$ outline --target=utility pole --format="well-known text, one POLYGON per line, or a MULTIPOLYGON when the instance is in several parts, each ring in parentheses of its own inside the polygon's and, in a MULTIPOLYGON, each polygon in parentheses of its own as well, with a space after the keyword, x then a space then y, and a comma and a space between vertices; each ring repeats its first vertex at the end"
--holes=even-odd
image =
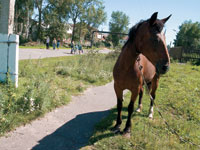
POLYGON ((14 12, 15 0, 0 0, 0 53, 1 51, 0 60, 0 81, 2 82, 6 82, 8 78, 9 77, 14 83, 17 88, 18 84, 18 68, 19 48, 19 36, 13 34, 14 18, 14 12))
POLYGON ((14 10, 15 0, 0 0, 1 7, 0 8, 1 8, 0 15, 1 13, 0 20, 0 33, 5 34, 13 34, 14 17, 14 10))

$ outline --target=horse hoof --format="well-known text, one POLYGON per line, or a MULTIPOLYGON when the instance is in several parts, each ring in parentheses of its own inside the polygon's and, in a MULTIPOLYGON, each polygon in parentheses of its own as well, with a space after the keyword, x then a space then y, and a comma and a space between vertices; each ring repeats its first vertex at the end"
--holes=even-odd
POLYGON ((153 120, 151 119, 153 119, 153 115, 151 114, 149 114, 149 119, 153 120))
POLYGON ((111 130, 114 134, 118 134, 121 133, 120 128, 119 126, 115 126, 117 127, 113 127, 111 130))
POLYGON ((141 109, 139 108, 135 111, 139 113, 141 112, 141 109))
POLYGON ((131 138, 131 132, 127 131, 123 131, 125 132, 122 132, 122 136, 129 139, 131 138))

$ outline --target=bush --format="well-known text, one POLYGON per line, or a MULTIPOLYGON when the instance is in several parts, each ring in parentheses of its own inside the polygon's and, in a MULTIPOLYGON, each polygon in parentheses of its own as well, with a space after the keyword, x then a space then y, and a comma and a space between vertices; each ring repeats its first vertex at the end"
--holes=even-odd
POLYGON ((28 42, 29 42, 29 40, 21 35, 20 34, 19 38, 20 43, 18 44, 23 45, 28 42))

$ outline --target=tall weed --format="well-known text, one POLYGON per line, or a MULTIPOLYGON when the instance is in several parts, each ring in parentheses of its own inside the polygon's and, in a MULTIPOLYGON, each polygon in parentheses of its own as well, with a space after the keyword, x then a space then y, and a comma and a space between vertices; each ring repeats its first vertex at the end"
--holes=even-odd
POLYGON ((114 62, 114 58, 110 58, 105 55, 99 54, 96 51, 87 55, 82 55, 70 57, 50 58, 38 60, 26 60, 20 61, 19 76, 19 86, 16 90, 12 82, 8 81, 8 84, 0 84, 0 135, 2 135, 6 132, 11 130, 20 125, 29 122, 34 119, 57 107, 68 103, 70 99, 71 95, 77 94, 84 91, 83 90, 91 84, 96 85, 104 84, 112 80, 112 69, 114 62))

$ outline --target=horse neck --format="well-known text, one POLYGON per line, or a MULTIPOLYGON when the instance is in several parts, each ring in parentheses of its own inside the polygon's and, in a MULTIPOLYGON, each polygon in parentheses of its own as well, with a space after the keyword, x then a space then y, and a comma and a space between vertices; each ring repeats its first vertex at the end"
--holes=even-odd
POLYGON ((136 52, 136 48, 134 42, 133 44, 131 43, 127 43, 123 48, 121 53, 120 56, 119 61, 120 67, 124 68, 126 71, 129 67, 133 67, 133 63, 134 65, 137 59, 138 55, 138 53, 136 52))

